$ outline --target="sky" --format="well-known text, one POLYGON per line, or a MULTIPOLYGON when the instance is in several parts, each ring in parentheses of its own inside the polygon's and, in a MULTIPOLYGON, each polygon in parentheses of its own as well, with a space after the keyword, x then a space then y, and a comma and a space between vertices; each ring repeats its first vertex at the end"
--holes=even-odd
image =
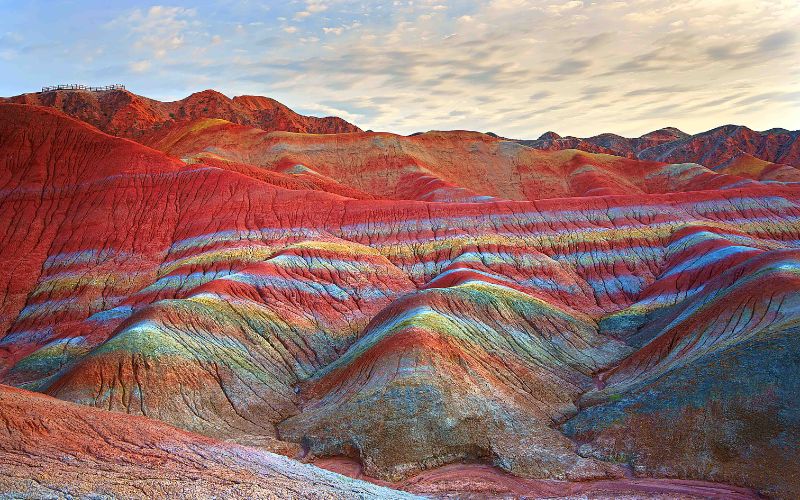
POLYGON ((135 93, 161 100, 176 100, 209 87, 231 96, 247 94, 271 96, 303 114, 340 116, 364 128, 406 134, 427 130, 470 129, 530 140, 551 129, 563 135, 588 136, 607 131, 633 137, 669 125, 694 134, 729 122, 763 130, 775 127, 800 128, 800 0, 680 0, 582 1, 494 0, 481 2, 461 0, 368 1, 328 0, 149 2, 0 0, 0 96, 15 95, 62 83, 94 85, 121 83, 135 93))

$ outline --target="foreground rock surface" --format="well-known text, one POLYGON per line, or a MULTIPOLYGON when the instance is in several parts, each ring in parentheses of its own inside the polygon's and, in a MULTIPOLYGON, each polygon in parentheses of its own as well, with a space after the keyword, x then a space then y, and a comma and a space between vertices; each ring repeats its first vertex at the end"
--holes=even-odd
POLYGON ((313 462, 320 466, 349 476, 408 491, 428 497, 441 498, 556 498, 625 499, 696 499, 741 500, 761 497, 754 491, 749 489, 699 481, 660 479, 639 479, 627 478, 604 480, 592 480, 572 482, 567 481, 522 479, 486 465, 474 464, 454 464, 427 471, 399 483, 390 483, 366 476, 358 463, 343 457, 319 459, 313 462))
POLYGON ((302 464, 268 452, 217 441, 183 431, 153 420, 84 407, 29 392, 0 385, 0 421, 3 425, 0 443, 0 492, 12 498, 73 498, 77 497, 174 498, 222 497, 257 498, 409 498, 413 496, 302 464))
MULTIPOLYGON (((26 391, 0 385, 0 421, 4 426, 0 448, 0 491, 6 496, 17 498, 94 498, 101 497, 150 498, 157 497, 184 498, 266 498, 389 499, 416 498, 412 494, 354 479, 261 450, 218 441, 179 430, 153 420, 78 406, 26 391)), ((439 497, 480 495, 567 498, 589 495, 593 498, 717 498, 740 499, 755 498, 753 491, 708 483, 685 481, 625 480, 571 483, 554 481, 524 481, 484 466, 465 465, 444 467, 392 486, 427 496, 439 497)), ((320 464, 333 469, 343 469, 343 463, 320 464)))

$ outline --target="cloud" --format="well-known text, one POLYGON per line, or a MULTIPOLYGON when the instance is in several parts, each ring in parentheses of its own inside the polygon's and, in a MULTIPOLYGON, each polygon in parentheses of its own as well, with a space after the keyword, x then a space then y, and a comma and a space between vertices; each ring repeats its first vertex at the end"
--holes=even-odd
POLYGON ((745 62, 749 61, 758 62, 764 62, 768 60, 782 56, 794 43, 797 38, 796 34, 791 30, 782 30, 762 37, 755 45, 750 46, 744 45, 736 41, 714 45, 708 48, 706 52, 712 61, 736 61, 745 62))
POLYGON ((6 48, 9 47, 14 47, 22 43, 24 39, 22 35, 18 33, 14 32, 6 32, 1 34, 0 35, 0 47, 6 48))
POLYGON ((584 73, 591 65, 591 61, 582 59, 568 58, 558 63, 549 70, 546 74, 541 76, 539 80, 546 81, 559 81, 571 76, 584 73))
POLYGON ((641 88, 629 91, 624 94, 624 97, 632 97, 647 96, 671 94, 691 91, 695 87, 682 85, 671 85, 667 86, 660 86, 641 88))
POLYGON ((763 38, 758 42, 757 49, 757 53, 767 53, 781 51, 789 47, 797 38, 797 36, 793 30, 784 30, 769 35, 763 38))
POLYGON ((529 100, 532 101, 539 101, 553 95, 553 92, 546 90, 542 90, 544 91, 539 91, 529 96, 529 100))
POLYGON ((736 57, 736 52, 737 44, 733 43, 727 44, 721 44, 709 47, 706 51, 709 57, 713 60, 725 60, 732 59, 736 57))
POLYGON ((147 60, 142 60, 140 61, 133 62, 129 65, 132 72, 139 73, 143 73, 150 69, 151 65, 152 67, 151 61, 147 60))
POLYGON ((11 32, 8 32, 0 34, 0 59, 9 61, 18 57, 20 52, 24 49, 23 38, 19 33, 11 32))
POLYGON ((337 116, 346 120, 357 123, 363 118, 363 116, 349 111, 347 109, 330 106, 323 104, 312 103, 299 108, 299 109, 305 113, 317 116, 337 116))
POLYGON ((547 5, 545 8, 547 11, 556 15, 561 15, 567 12, 583 7, 583 2, 579 0, 574 0, 570 1, 553 4, 547 5))
POLYGON ((137 92, 157 98, 179 98, 195 90, 212 87, 229 94, 264 94, 306 112, 342 115, 364 128, 408 133, 418 130, 457 128, 490 130, 507 137, 535 137, 550 129, 583 137, 607 131, 634 136, 670 124, 691 132, 734 120, 756 128, 800 127, 800 114, 785 111, 797 103, 796 90, 800 73, 790 62, 800 59, 796 27, 800 22, 800 3, 791 1, 715 0, 638 0, 614 1, 502 0, 489 1, 399 0, 391 2, 364 2, 360 0, 291 0, 287 2, 215 2, 199 0, 189 8, 178 5, 158 5, 130 10, 113 3, 95 13, 100 23, 76 23, 69 8, 56 2, 49 8, 16 9, 0 35, 0 71, 11 76, 0 82, 1 89, 23 81, 18 75, 30 74, 51 82, 65 74, 124 82, 137 92), (47 41, 30 41, 25 33, 48 33, 47 41), (35 62, 49 60, 46 69, 35 62))
POLYGON ((735 105, 747 105, 768 102, 796 102, 800 101, 800 91, 794 91, 790 92, 767 92, 749 96, 735 101, 735 105))
POLYGON ((604 32, 594 35, 577 38, 572 41, 573 46, 572 51, 574 53, 584 52, 590 50, 596 49, 610 43, 614 38, 615 34, 612 32, 604 32))
POLYGON ((589 97, 593 97, 604 94, 610 91, 613 87, 606 85, 592 85, 583 88, 581 93, 583 98, 589 97))
POLYGON ((163 58, 169 53, 183 46, 185 39, 185 32, 190 25, 191 20, 196 16, 196 10, 182 7, 155 5, 146 10, 136 9, 111 21, 107 26, 113 30, 127 29, 129 38, 133 40, 132 44, 135 49, 150 51, 155 58, 163 58))
POLYGON ((317 0, 306 0, 305 5, 306 3, 305 9, 294 14, 294 18, 297 20, 302 20, 311 16, 318 13, 326 11, 328 7, 327 3, 317 0))

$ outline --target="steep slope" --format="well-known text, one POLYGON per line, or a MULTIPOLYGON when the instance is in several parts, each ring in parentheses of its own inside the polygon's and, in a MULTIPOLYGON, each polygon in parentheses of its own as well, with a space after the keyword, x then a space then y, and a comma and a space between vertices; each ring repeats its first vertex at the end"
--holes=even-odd
MULTIPOLYGON (((786 442, 798 433, 791 373, 791 332, 798 317, 791 274, 800 241, 800 186, 737 181, 718 190, 720 175, 698 166, 667 165, 570 151, 547 153, 472 132, 435 133, 406 138, 385 134, 317 135, 270 133, 226 122, 201 120, 170 128, 152 143, 189 163, 125 139, 112 137, 50 108, 0 104, 0 258, 2 301, 0 381, 87 405, 158 418, 187 430, 313 459, 350 457, 373 476, 397 480, 445 464, 475 461, 524 478, 601 479, 627 474, 722 480, 791 497, 797 488, 796 476, 768 471, 771 459, 791 472, 786 442), (647 392, 649 387, 742 344, 774 338, 781 340, 748 351, 747 368, 770 367, 752 378, 732 368, 737 380, 755 384, 745 400, 752 407, 760 390, 777 411, 772 421, 756 418, 770 433, 748 437, 742 412, 725 412, 738 404, 738 389, 717 391, 696 401, 719 401, 724 410, 713 415, 738 447, 735 454, 717 454, 715 441, 697 438, 709 425, 662 411, 648 412, 641 435, 605 448, 588 433, 606 429, 594 412, 647 392), (518 197, 519 189, 508 173, 526 169, 520 158, 548 158, 552 163, 541 186, 571 186, 569 176, 592 160, 615 174, 607 178, 627 186, 694 186, 693 191, 545 199, 533 201, 432 202, 344 197, 325 190, 350 188, 364 194, 403 197, 400 184, 380 187, 400 158, 430 159, 439 179, 459 178, 458 187, 474 181, 518 197), (641 463, 613 451, 629 446, 643 455, 654 449, 668 417, 690 451, 684 459, 660 451, 641 463), (289 182, 294 171, 328 178, 310 190, 289 182), (512 150, 511 160, 496 161, 498 175, 482 166, 505 149, 512 150), (741 466, 751 449, 757 465, 741 466), (257 168, 277 161, 279 173, 257 168)), ((698 387, 676 383, 664 386, 679 399, 698 387)), ((724 385, 726 379, 717 372, 696 379, 724 385)), ((532 184, 543 178, 541 169, 528 178, 532 184)), ((598 186, 588 180, 580 193, 598 186)))
POLYGON ((51 107, 92 125, 109 134, 130 138, 137 138, 143 133, 170 122, 203 118, 217 118, 270 131, 283 131, 325 134, 332 133, 359 132, 359 128, 337 117, 320 118, 300 115, 273 99, 257 96, 237 96, 232 99, 211 89, 195 93, 181 100, 172 102, 162 102, 140 96, 125 90, 113 90, 98 92, 86 91, 60 90, 46 92, 30 93, 3 99, 4 102, 51 107))
MULTIPOLYGON (((23 309, 35 282, 47 268, 48 253, 57 252, 52 246, 54 239, 66 229, 101 239, 95 257, 111 255, 103 249, 107 245, 112 247, 128 237, 124 232, 117 232, 103 219, 84 219, 74 206, 73 194, 80 189, 86 193, 83 202, 113 209, 112 197, 104 189, 116 183, 127 185, 149 183, 150 176, 176 174, 187 168, 181 162, 133 142, 109 137, 84 124, 43 108, 7 104, 0 106, 0 200, 5 215, 0 222, 4 245, 2 260, 4 268, 16 271, 0 275, 0 287, 3 291, 0 330, 7 330, 11 322, 23 309)), ((128 207, 122 204, 114 215, 123 219, 115 221, 123 228, 143 221, 135 222, 139 214, 126 212, 128 207)), ((129 266, 119 263, 119 271, 135 273, 144 260, 129 266)), ((128 241, 135 247, 147 246, 145 242, 128 241)), ((139 200, 141 206, 150 200, 139 200)))
MULTIPOLYGON (((0 420, 4 425, 4 439, 0 441, 0 493, 17 498, 63 498, 107 495, 130 498, 174 497, 333 498, 418 498, 409 494, 349 478, 263 451, 223 442, 188 433, 153 420, 78 406, 33 393, 0 385, 0 420)), ((429 496, 460 494, 547 496, 551 498, 570 497, 576 494, 634 495, 638 498, 662 498, 666 494, 679 494, 683 498, 713 498, 740 499, 755 498, 751 491, 707 483, 629 480, 568 483, 551 481, 527 482, 486 468, 457 466, 433 471, 399 487, 429 496)))
POLYGON ((796 459, 800 451, 798 364, 800 349, 798 341, 800 301, 800 254, 794 249, 768 249, 745 245, 741 237, 697 232, 675 242, 688 248, 676 251, 671 265, 656 282, 703 283, 686 291, 686 298, 660 311, 650 308, 650 319, 628 342, 640 348, 623 362, 598 376, 600 390, 584 395, 580 404, 589 407, 564 426, 568 434, 582 441, 581 455, 599 457, 618 457, 652 476, 702 478, 724 481, 746 477, 742 484, 769 484, 768 494, 788 498, 800 493, 800 471, 796 459), (668 438, 657 430, 679 421, 668 438), (689 258, 689 251, 701 257, 689 258))
POLYGON ((122 415, 63 402, 49 397, 0 385, 0 420, 3 424, 3 437, 0 441, 0 493, 15 498, 63 498, 107 496, 131 498, 175 497, 306 498, 415 498, 411 495, 349 478, 263 451, 222 442, 191 434, 150 419, 122 415))

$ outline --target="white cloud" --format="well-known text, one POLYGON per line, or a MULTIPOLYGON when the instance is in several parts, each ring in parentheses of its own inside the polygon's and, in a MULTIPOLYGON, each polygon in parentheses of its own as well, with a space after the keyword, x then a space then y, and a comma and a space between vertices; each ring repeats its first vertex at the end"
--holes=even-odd
POLYGON ((113 30, 127 29, 133 41, 132 45, 135 49, 152 52, 153 56, 160 59, 164 57, 169 53, 183 46, 185 40, 184 33, 197 13, 195 9, 156 5, 146 10, 136 9, 129 13, 114 19, 108 26, 113 30))
POLYGON ((293 17, 297 20, 301 20, 306 18, 314 14, 326 11, 328 8, 328 4, 322 1, 318 0, 306 0, 305 5, 306 3, 305 10, 297 12, 293 17))
MULTIPOLYGON (((347 24, 326 26, 321 30, 328 36, 324 51, 285 64, 291 71, 285 89, 306 81, 323 82, 317 98, 352 102, 336 107, 360 116, 361 127, 406 132, 436 128, 467 128, 493 130, 510 136, 533 137, 548 129, 585 136, 605 130, 633 134, 672 124, 696 131, 736 119, 720 116, 731 109, 723 107, 718 113, 685 113, 686 108, 712 101, 714 93, 730 91, 735 82, 750 81, 756 86, 789 86, 789 70, 784 71, 784 82, 770 81, 762 71, 733 67, 745 51, 749 54, 760 46, 764 54, 790 51, 795 39, 780 29, 792 23, 785 13, 775 17, 769 34, 758 28, 763 11, 726 3, 733 19, 741 15, 754 25, 733 35, 724 20, 689 29, 688 20, 715 14, 720 6, 699 4, 694 0, 665 5, 656 0, 618 2, 497 0, 488 5, 459 10, 456 16, 440 18, 448 9, 432 17, 434 2, 398 3, 389 27, 367 22, 357 30, 349 31, 347 24), (718 34, 723 42, 738 43, 741 48, 727 52, 721 47, 719 65, 728 64, 712 84, 708 80, 708 41, 718 34), (382 99, 380 106, 373 106, 371 112, 356 112, 364 96, 382 99), (529 95, 546 95, 530 105, 529 95), (663 84, 679 77, 680 87, 663 84), (653 29, 641 29, 642 22, 653 29)), ((798 7, 787 7, 797 17, 798 7)), ((712 102, 708 109, 720 108, 712 102)))
POLYGON ((150 69, 152 63, 148 60, 142 60, 140 61, 132 62, 129 66, 131 70, 135 73, 143 73, 150 69))
POLYGON ((557 15, 560 15, 568 11, 571 11, 578 8, 583 7, 583 2, 579 0, 574 0, 556 4, 547 5, 546 9, 547 11, 557 15))

